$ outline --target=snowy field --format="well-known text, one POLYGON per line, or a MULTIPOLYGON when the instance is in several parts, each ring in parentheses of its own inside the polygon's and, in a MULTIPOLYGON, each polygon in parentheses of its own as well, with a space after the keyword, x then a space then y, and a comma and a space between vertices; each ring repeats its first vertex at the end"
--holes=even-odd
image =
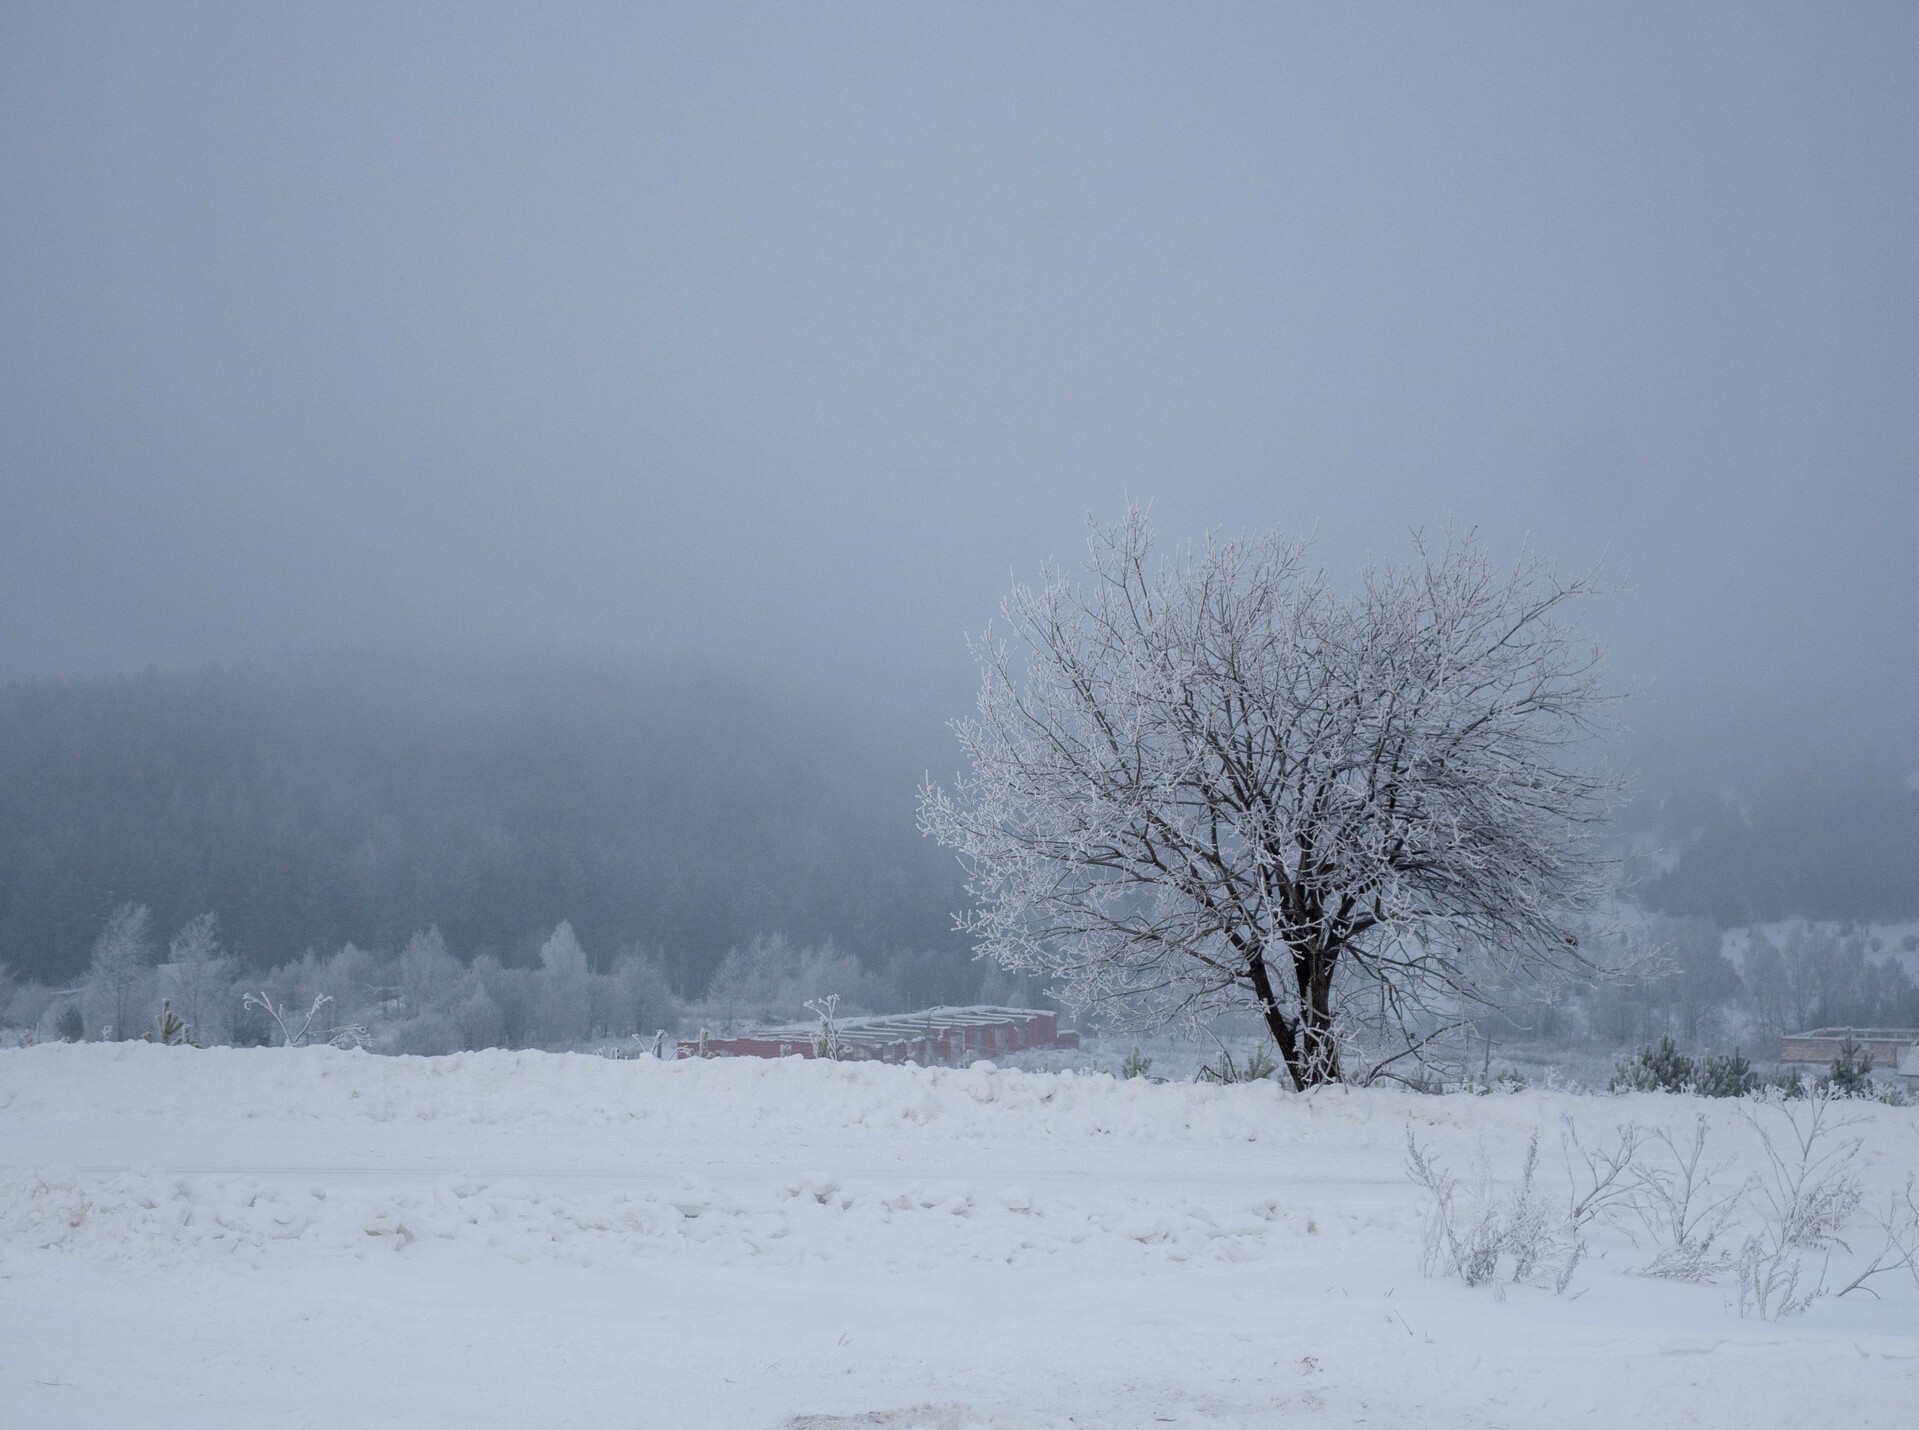
MULTIPOLYGON (((1703 1112, 1726 1187, 1760 1166, 1760 1143, 1735 1104, 1674 1097, 1470 1096, 1151 1084, 1095 1076, 738 1060, 676 1064, 495 1051, 426 1060, 311 1050, 187 1050, 121 1043, 0 1051, 0 1426, 990 1427, 1911 1426, 1919 1414, 1919 1292, 1907 1275, 1781 1321, 1738 1317, 1729 1288, 1641 1276, 1653 1248, 1622 1225, 1598 1231, 1564 1296, 1544 1284, 1468 1285, 1420 1275, 1423 1201, 1405 1174, 1407 1130, 1461 1172, 1482 1148, 1496 1175, 1516 1174, 1528 1134, 1540 1131, 1547 1192, 1563 1204, 1562 1117, 1596 1140, 1626 1120, 1684 1131, 1703 1112)), ((1919 1111, 1861 1103, 1851 1108, 1870 1205, 1919 1165, 1919 1111)), ((1864 1214, 1824 1274, 1842 1284, 1868 1239, 1864 1214)))

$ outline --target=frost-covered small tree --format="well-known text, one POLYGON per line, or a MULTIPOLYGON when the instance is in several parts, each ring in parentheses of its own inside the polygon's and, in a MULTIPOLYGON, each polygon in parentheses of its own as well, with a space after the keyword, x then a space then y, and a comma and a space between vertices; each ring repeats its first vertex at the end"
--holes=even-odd
POLYGON ((400 993, 410 1016, 447 1012, 460 1001, 470 981, 466 969, 448 949, 436 923, 424 931, 413 934, 397 959, 396 970, 400 993))
POLYGON ((429 1056, 453 1052, 465 1046, 459 1011, 475 983, 469 972, 448 949, 437 924, 412 935, 394 963, 400 1018, 381 1029, 373 1041, 376 1048, 405 1054, 429 1056))
POLYGON ((1117 529, 1094 528, 1084 583, 1048 570, 1039 589, 1017 586, 1002 607, 1010 635, 988 634, 971 644, 984 676, 976 716, 955 725, 970 768, 949 791, 930 784, 921 792, 921 829, 959 851, 976 905, 961 921, 1000 964, 1060 979, 1071 999, 1157 1020, 1249 1005, 1262 1016, 1297 1087, 1339 1078, 1342 1022, 1364 1008, 1403 1050, 1436 1018, 1508 991, 1516 978, 1589 970, 1574 921, 1601 906, 1612 873, 1598 840, 1617 782, 1585 758, 1604 701, 1595 651, 1578 640, 1567 611, 1596 588, 1532 558, 1501 572, 1472 537, 1417 545, 1409 563, 1372 569, 1350 594, 1307 566, 1304 546, 1277 533, 1205 544, 1165 563, 1153 560, 1146 518, 1134 508, 1117 529))
POLYGON ((756 936, 744 947, 732 948, 716 969, 707 987, 707 1006, 724 1027, 744 1022, 805 1020, 811 1001, 830 991, 840 996, 839 1010, 848 1014, 899 1010, 899 994, 886 978, 867 969, 854 954, 839 949, 830 941, 804 948, 780 932, 756 936))
POLYGON ((233 977, 233 961, 223 953, 218 935, 216 916, 209 911, 192 919, 175 934, 169 945, 169 958, 164 973, 170 998, 192 1037, 203 1044, 211 1044, 225 1034, 219 1006, 233 977))
POLYGON ((453 1016, 462 1048, 473 1049, 507 1046, 507 1031, 502 1010, 483 984, 477 978, 470 994, 453 1016))
POLYGON ((611 973, 602 981, 605 1006, 605 1027, 611 1033, 640 1033, 678 1022, 679 1010, 668 979, 656 960, 636 949, 622 951, 611 973))
POLYGON ((575 1043, 589 1035, 592 1006, 591 976, 587 958, 569 921, 561 920, 539 951, 541 966, 535 976, 538 981, 538 1013, 541 1040, 550 1045, 575 1043))
POLYGON ((137 1037, 135 1024, 144 1022, 146 996, 155 952, 150 930, 150 914, 148 906, 125 903, 113 910, 94 944, 86 982, 86 1000, 91 1006, 102 1032, 115 1040, 137 1037))

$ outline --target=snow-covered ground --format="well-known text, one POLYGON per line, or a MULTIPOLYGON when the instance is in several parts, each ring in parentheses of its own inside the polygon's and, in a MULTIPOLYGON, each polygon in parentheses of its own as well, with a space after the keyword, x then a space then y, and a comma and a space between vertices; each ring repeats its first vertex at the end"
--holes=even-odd
MULTIPOLYGON (((1733 1104, 1672 1097, 1590 1098, 1534 1092, 1484 1097, 1153 1084, 1096 1076, 739 1060, 672 1064, 500 1051, 421 1060, 315 1050, 173 1049, 137 1045, 50 1045, 0 1052, 0 1426, 992 1427, 1323 1426, 1910 1426, 1919 1412, 1919 1292, 1908 1277, 1779 1322, 1738 1318, 1726 1288, 1638 1276, 1650 1253, 1617 1230, 1599 1236, 1565 1296, 1532 1284, 1472 1287, 1419 1275, 1422 1200, 1405 1175, 1406 1129, 1461 1171, 1481 1147, 1496 1173, 1516 1173, 1528 1133, 1541 1131, 1550 1190, 1561 1196, 1560 1119, 1595 1137, 1628 1120, 1680 1129, 1707 1115, 1726 1186, 1757 1165, 1758 1140, 1733 1104)), ((1857 1104, 1866 1182, 1878 1197, 1919 1166, 1919 1110, 1857 1104)))

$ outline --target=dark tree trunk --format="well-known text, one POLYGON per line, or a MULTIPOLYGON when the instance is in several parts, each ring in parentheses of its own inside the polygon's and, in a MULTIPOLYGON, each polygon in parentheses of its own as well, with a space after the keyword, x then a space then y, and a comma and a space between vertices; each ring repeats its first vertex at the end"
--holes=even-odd
POLYGON ((1314 947, 1294 952, 1300 1012, 1299 1016, 1303 1082, 1307 1087, 1337 1082, 1341 1076, 1331 1008, 1331 981, 1336 954, 1314 947))
POLYGON ((1305 1067, 1301 1057, 1296 1025, 1285 1016, 1275 995, 1263 955, 1255 954, 1249 962, 1249 975, 1267 1025, 1281 1053, 1283 1063, 1296 1091, 1303 1091, 1308 1084, 1304 1077, 1305 1067))
POLYGON ((1339 1082, 1341 1074, 1337 1044, 1328 1011, 1321 1005, 1309 1009, 1301 1033, 1305 1078, 1308 1086, 1339 1082))

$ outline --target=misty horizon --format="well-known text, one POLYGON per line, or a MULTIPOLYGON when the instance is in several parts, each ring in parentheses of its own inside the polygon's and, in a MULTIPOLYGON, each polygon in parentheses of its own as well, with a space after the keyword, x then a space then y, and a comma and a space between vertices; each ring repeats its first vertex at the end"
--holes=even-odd
POLYGON ((0 682, 357 648, 606 651, 872 672, 949 709, 970 678, 960 639, 989 620, 1011 577, 1078 558, 1085 523, 1147 501, 1167 542, 1276 526, 1319 535, 1319 557, 1342 578, 1450 521, 1580 568, 1602 559, 1623 590, 1592 615, 1619 678, 1646 690, 1640 721, 1694 732, 1723 720, 1919 746, 1916 267, 1912 264, 1915 18, 1905 8, 1593 10, 1164 15, 1070 10, 573 12, 553 17, 340 7, 319 19, 211 9, 128 12, 95 29, 67 10, 14 9, 0 25, 1 367, 0 682))
MULTIPOLYGON (((861 813, 814 811, 849 851, 912 833, 916 782, 951 775, 978 679, 964 640, 991 625, 1011 583, 1080 562, 1088 525, 1146 505, 1162 547, 1277 528, 1303 536, 1338 587, 1408 555, 1416 532, 1476 531, 1499 562, 1528 551, 1607 579, 1582 616, 1626 702, 1608 759, 1636 775, 1620 831, 1639 853, 1637 897, 1731 923, 1769 911, 1857 917, 1919 914, 1919 279, 1914 257, 1919 21, 1904 8, 1595 8, 1159 13, 1147 8, 523 13, 343 6, 310 16, 213 7, 115 13, 16 8, 0 20, 0 472, 0 698, 92 711, 134 671, 168 691, 276 682, 368 722, 324 745, 347 785, 412 698, 444 701, 433 758, 480 748, 512 689, 549 674, 607 728, 643 684, 733 690, 758 749, 837 771, 861 813)), ((15 818, 17 879, 58 846, 44 803, 15 818)), ((65 959, 104 913, 104 884, 58 918, 65 959)), ((14 808, 50 754, 16 721, 14 808)), ((593 715, 525 707, 517 750, 593 715)), ((292 725, 253 737, 290 762, 308 735, 292 725)), ((570 913, 541 895, 514 938, 570 913)), ((591 803, 585 761, 551 777, 591 803)), ((399 897, 374 927, 430 915, 399 897)))

